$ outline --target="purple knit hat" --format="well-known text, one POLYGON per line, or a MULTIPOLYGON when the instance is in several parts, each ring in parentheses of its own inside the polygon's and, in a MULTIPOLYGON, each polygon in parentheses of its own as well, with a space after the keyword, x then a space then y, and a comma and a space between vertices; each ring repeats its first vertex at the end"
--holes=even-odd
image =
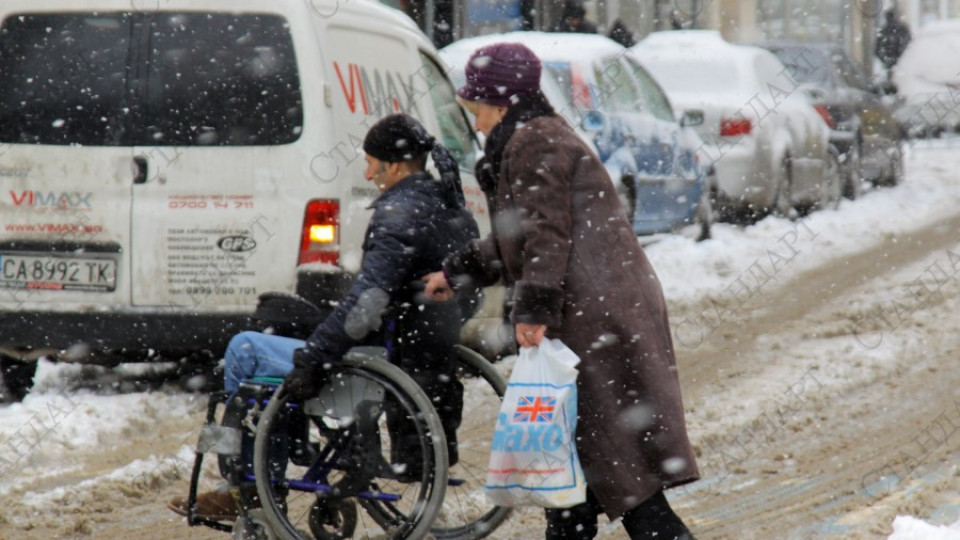
POLYGON ((479 48, 472 54, 465 67, 465 84, 456 93, 466 101, 478 101, 497 106, 508 106, 514 103, 513 96, 534 92, 540 88, 542 65, 538 57, 526 46, 516 43, 497 43, 479 48))

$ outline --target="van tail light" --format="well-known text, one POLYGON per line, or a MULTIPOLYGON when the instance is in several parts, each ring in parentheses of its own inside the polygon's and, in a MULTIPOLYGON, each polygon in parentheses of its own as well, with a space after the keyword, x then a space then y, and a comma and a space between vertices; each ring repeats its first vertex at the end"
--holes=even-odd
POLYGON ((833 117, 826 106, 822 104, 813 105, 815 110, 816 110, 826 123, 831 129, 835 129, 836 123, 833 117))
POLYGON ((311 200, 307 204, 303 222, 302 235, 298 264, 317 262, 339 265, 339 215, 340 211, 339 200, 311 200))
POLYGON ((752 124, 749 119, 741 118, 727 118, 721 119, 720 126, 720 136, 738 136, 750 134, 752 129, 752 124))

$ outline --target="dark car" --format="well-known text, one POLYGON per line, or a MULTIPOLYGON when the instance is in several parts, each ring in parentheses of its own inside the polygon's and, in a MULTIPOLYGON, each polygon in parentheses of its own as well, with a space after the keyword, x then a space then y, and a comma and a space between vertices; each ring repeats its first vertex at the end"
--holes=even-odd
POLYGON ((787 67, 798 82, 804 84, 808 92, 813 95, 816 107, 831 128, 831 142, 839 151, 844 171, 844 194, 849 198, 857 198, 862 180, 870 181, 875 185, 895 185, 903 179, 903 156, 901 128, 890 107, 883 102, 880 89, 871 86, 859 65, 851 59, 843 48, 834 44, 766 43, 760 45, 774 53, 787 67))

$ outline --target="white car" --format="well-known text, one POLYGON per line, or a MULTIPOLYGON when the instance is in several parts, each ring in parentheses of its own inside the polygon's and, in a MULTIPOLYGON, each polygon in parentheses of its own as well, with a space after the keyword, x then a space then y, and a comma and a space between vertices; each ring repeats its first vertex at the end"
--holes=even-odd
POLYGON ((686 225, 699 224, 699 238, 709 238, 712 215, 709 196, 709 180, 697 151, 702 144, 693 129, 678 121, 664 93, 649 74, 627 55, 624 47, 601 35, 530 32, 513 32, 462 39, 440 50, 441 59, 446 63, 453 81, 462 84, 464 66, 472 53, 480 47, 499 42, 523 43, 541 59, 544 66, 541 87, 548 100, 594 150, 605 165, 618 190, 637 235, 649 235, 674 231, 686 225))
POLYGON ((944 131, 960 131, 960 19, 929 22, 919 30, 893 69, 892 79, 903 102, 895 114, 910 136, 932 136, 944 131))
POLYGON ((794 80, 784 66, 772 53, 758 47, 735 45, 727 42, 715 31, 692 30, 653 33, 631 49, 631 55, 650 71, 664 89, 674 105, 682 109, 701 109, 705 119, 697 128, 707 154, 713 159, 717 177, 718 201, 724 210, 756 218, 773 211, 788 216, 793 208, 803 211, 838 200, 840 189, 836 153, 829 146, 829 128, 810 101, 805 87, 794 80))

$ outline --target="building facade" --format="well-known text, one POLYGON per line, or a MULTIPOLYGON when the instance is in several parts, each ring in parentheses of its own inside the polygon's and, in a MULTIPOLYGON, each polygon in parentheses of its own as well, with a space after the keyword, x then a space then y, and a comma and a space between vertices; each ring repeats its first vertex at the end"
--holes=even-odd
POLYGON ((608 34, 618 22, 638 40, 655 31, 683 28, 719 30, 727 40, 738 44, 777 40, 838 43, 845 47, 868 73, 872 73, 875 38, 886 9, 895 9, 913 31, 931 20, 960 17, 960 0, 382 0, 387 4, 406 11, 439 47, 463 37, 516 30, 552 30, 559 24, 568 2, 575 2, 585 8, 587 20, 596 24, 598 32, 608 34))

